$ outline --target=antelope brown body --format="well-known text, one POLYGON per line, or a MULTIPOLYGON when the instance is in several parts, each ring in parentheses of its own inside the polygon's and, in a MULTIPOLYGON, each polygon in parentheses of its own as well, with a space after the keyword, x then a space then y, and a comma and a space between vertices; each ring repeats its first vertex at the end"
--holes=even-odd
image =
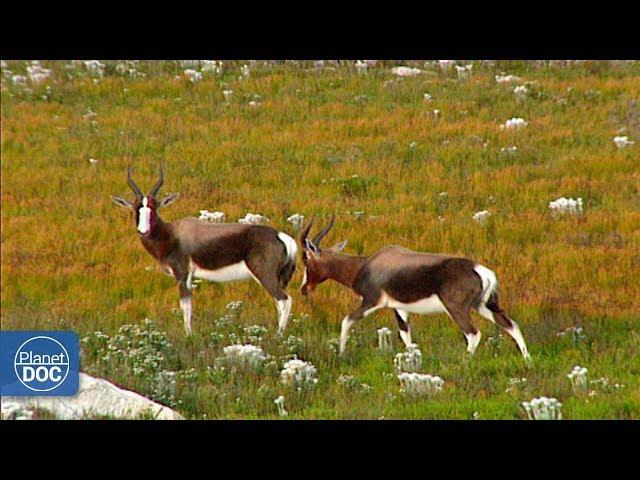
POLYGON ((148 196, 144 196, 131 177, 130 167, 128 173, 128 182, 137 197, 133 203, 117 197, 113 198, 115 203, 133 210, 135 214, 138 233, 143 246, 160 264, 163 270, 174 277, 178 283, 181 307, 183 311, 184 325, 187 334, 191 333, 191 325, 193 277, 218 282, 226 282, 253 278, 264 287, 275 300, 279 315, 279 333, 284 332, 292 304, 291 298, 284 290, 293 275, 297 250, 296 242, 293 238, 268 226, 235 224, 210 224, 195 218, 185 218, 172 222, 164 222, 156 211, 161 207, 170 204, 178 195, 170 195, 157 202, 155 197, 164 180, 164 172, 161 167, 160 178, 148 196))
POLYGON ((318 284, 328 279, 334 280, 354 290, 362 299, 361 306, 345 317, 342 323, 340 343, 340 353, 344 353, 349 330, 355 322, 381 308, 394 309, 402 340, 406 346, 411 344, 409 313, 425 314, 446 313, 459 325, 466 337, 470 354, 474 353, 480 341, 481 333, 472 323, 470 313, 474 308, 482 316, 497 324, 515 340, 523 356, 528 360, 529 356, 524 339, 516 322, 510 319, 499 306, 498 283, 494 272, 470 259, 445 255, 414 252, 399 246, 386 247, 369 257, 351 256, 338 253, 345 247, 346 241, 325 250, 319 249, 319 243, 333 225, 333 217, 330 223, 311 241, 306 238, 312 222, 301 233, 304 251, 305 273, 301 290, 306 296, 318 284))

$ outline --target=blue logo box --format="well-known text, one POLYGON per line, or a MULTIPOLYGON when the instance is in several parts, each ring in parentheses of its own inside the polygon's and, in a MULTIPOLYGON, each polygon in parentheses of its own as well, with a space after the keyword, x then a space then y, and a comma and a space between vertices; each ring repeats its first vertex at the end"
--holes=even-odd
POLYGON ((76 333, 68 331, 0 331, 0 395, 5 396, 73 396, 79 391, 79 338, 76 333))

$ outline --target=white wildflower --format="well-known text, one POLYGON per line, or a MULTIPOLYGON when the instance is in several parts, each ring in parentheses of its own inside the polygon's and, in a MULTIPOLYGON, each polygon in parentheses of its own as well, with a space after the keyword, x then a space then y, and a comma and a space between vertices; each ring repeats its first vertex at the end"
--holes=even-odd
POLYGON ((423 72, 422 71, 421 69, 404 66, 398 66, 400 67, 396 67, 392 68, 392 73, 400 77, 409 77, 418 75, 423 72))
POLYGON ((40 83, 45 80, 49 78, 51 74, 51 69, 45 69, 40 66, 39 62, 33 61, 31 65, 27 66, 27 72, 31 83, 36 84, 40 83))
POLYGON ((423 99, 426 101, 430 101, 432 100, 432 96, 428 93, 424 93, 423 95, 423 99))
POLYGON ((300 229, 304 220, 305 216, 299 213, 295 213, 287 218, 287 221, 292 224, 294 230, 296 231, 300 229))
POLYGON ((517 130, 525 127, 529 124, 524 119, 515 117, 505 121, 507 122, 499 127, 502 129, 513 130, 511 129, 517 130))
POLYGON ((104 74, 105 64, 104 64, 97 60, 88 60, 83 62, 84 67, 88 70, 90 74, 95 75, 101 78, 105 75, 104 74))
POLYGON ((562 197, 554 201, 549 202, 549 207, 554 215, 559 214, 563 214, 568 213, 577 215, 581 215, 583 212, 583 201, 581 197, 578 197, 576 201, 572 198, 568 198, 562 197))
POLYGON ((618 136, 614 137, 613 141, 618 149, 622 149, 635 143, 635 141, 629 141, 628 137, 626 136, 618 136))
POLYGON ((289 414, 288 413, 284 407, 285 396, 280 396, 273 401, 277 405, 278 411, 279 416, 286 416, 289 414))
POLYGON ((366 62, 359 60, 354 63, 359 74, 363 74, 366 73, 369 66, 366 62))
POLYGON ((445 71, 451 70, 455 63, 455 60, 439 60, 438 63, 442 70, 445 71))
POLYGON ((202 72, 209 72, 213 73, 218 74, 222 72, 222 67, 223 65, 221 61, 209 60, 202 60, 201 63, 201 68, 202 72))
POLYGON ((22 75, 12 75, 11 79, 13 84, 16 85, 22 85, 26 84, 27 80, 28 79, 24 76, 22 75))
POLYGON ((223 94, 226 102, 229 103, 231 102, 233 95, 233 90, 223 90, 223 94))
POLYGON ((484 210, 476 213, 472 216, 473 220, 477 222, 482 223, 487 220, 487 219, 491 214, 488 210, 484 210))
POLYGON ((521 81, 521 78, 513 75, 497 75, 496 74, 495 79, 497 83, 504 83, 517 82, 521 81))
POLYGON ((473 66, 472 64, 467 64, 469 65, 461 66, 455 66, 457 73, 459 81, 460 80, 468 79, 471 75, 472 70, 473 66))
POLYGON ((388 351, 392 350, 391 337, 392 333, 390 329, 386 327, 382 327, 377 330, 378 338, 378 348, 383 351, 388 351))
POLYGON ((516 86, 513 91, 517 100, 523 100, 526 96, 528 92, 526 85, 519 85, 521 86, 516 86))
POLYGON ((269 219, 259 214, 247 213, 244 218, 240 219, 239 218, 239 223, 244 224, 252 224, 257 225, 264 224, 270 221, 269 220, 269 219))
POLYGON ((187 69, 185 70, 184 71, 184 75, 193 83, 199 82, 203 79, 203 75, 202 73, 192 69, 187 69))

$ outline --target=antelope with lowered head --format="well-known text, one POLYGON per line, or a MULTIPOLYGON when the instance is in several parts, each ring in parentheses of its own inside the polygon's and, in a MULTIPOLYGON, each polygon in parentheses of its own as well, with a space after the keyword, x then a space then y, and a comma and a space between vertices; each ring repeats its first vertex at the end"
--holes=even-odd
POLYGON ((333 215, 330 221, 311 241, 307 237, 314 219, 301 232, 305 269, 301 292, 306 295, 327 279, 332 279, 354 290, 363 299, 360 306, 342 320, 340 343, 340 356, 344 353, 350 328, 355 322, 382 308, 394 309, 399 329, 399 336, 407 347, 411 344, 409 313, 423 314, 446 313, 460 326, 467 340, 467 350, 472 356, 479 344, 482 335, 471 321, 471 310, 475 309, 483 317, 497 324, 513 338, 525 360, 529 361, 530 357, 523 337, 517 323, 508 317, 499 305, 497 277, 493 271, 469 259, 446 255, 415 252, 398 246, 386 247, 369 257, 344 255, 340 253, 346 245, 346 240, 328 249, 320 249, 320 242, 333 226, 334 220, 333 215))
POLYGON ((133 203, 118 197, 111 197, 115 203, 133 211, 138 235, 145 249, 158 261, 164 272, 175 277, 178 284, 186 334, 191 334, 192 296, 192 279, 197 278, 217 282, 227 282, 252 278, 262 285, 275 300, 279 316, 278 332, 283 333, 286 327, 292 304, 292 298, 284 291, 294 272, 297 253, 297 244, 293 238, 268 226, 237 224, 210 224, 195 218, 189 217, 170 222, 163 221, 158 214, 159 209, 173 202, 179 194, 171 194, 157 201, 156 196, 164 181, 164 168, 161 164, 159 178, 148 195, 144 195, 131 176, 131 167, 128 168, 127 183, 136 196, 133 203))

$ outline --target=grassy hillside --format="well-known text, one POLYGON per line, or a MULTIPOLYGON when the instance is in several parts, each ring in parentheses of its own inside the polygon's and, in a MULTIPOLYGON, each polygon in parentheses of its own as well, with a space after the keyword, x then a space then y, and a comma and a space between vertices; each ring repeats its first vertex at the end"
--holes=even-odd
POLYGON ((352 62, 342 64, 225 62, 219 71, 204 71, 202 80, 192 83, 183 71, 203 68, 173 62, 143 62, 124 66, 107 61, 102 76, 77 62, 41 62, 52 74, 40 83, 14 84, 13 75, 26 75, 27 62, 14 61, 2 66, 2 329, 71 329, 86 337, 82 369, 177 406, 189 418, 278 418, 273 399, 284 394, 288 418, 433 418, 527 418, 519 403, 543 395, 560 399, 564 418, 640 418, 640 144, 618 150, 612 139, 619 134, 640 142, 640 63, 458 62, 475 64, 468 80, 431 62, 402 62, 423 71, 405 79, 392 73, 393 62, 382 62, 359 73, 352 62), (484 337, 474 358, 467 360, 462 332, 447 316, 412 317, 413 336, 423 353, 422 372, 442 376, 445 390, 430 398, 415 398, 400 392, 392 357, 402 350, 391 310, 376 313, 354 327, 344 361, 333 351, 341 319, 359 304, 359 299, 339 285, 326 282, 307 300, 298 291, 302 276, 301 261, 288 291, 293 297, 292 319, 283 340, 276 337, 276 308, 267 293, 256 283, 200 284, 194 295, 194 336, 185 339, 175 282, 163 274, 138 241, 133 218, 110 201, 109 195, 132 197, 126 183, 126 165, 133 164, 135 181, 146 191, 154 183, 160 159, 166 159, 167 175, 163 193, 180 192, 181 198, 161 212, 165 221, 198 214, 199 209, 222 210, 233 223, 249 212, 264 214, 276 228, 293 233, 285 218, 296 212, 325 221, 334 212, 337 224, 324 243, 349 240, 345 253, 367 255, 388 244, 471 257, 497 271, 505 309, 519 322, 535 363, 528 369, 511 340, 477 314, 474 318, 484 337), (239 371, 217 362, 225 345, 251 340, 270 356, 260 372, 239 371), (280 384, 279 369, 292 354, 317 366, 319 382, 302 392, 280 384), (574 393, 566 376, 575 364, 589 368, 589 380, 607 377, 610 385, 590 384, 587 393, 574 393), (560 197, 583 198, 583 215, 553 215, 547 204, 560 197), (378 352, 376 330, 385 325, 394 331, 394 352, 378 352), (241 312, 225 322, 225 306, 236 299, 245 302, 241 312), (522 117, 529 125, 516 131, 499 128, 511 117, 522 117), (174 392, 155 377, 161 371, 176 371, 174 392), (515 83, 498 83, 494 77, 505 73, 522 78, 515 83), (481 209, 492 213, 483 224, 471 218, 481 209), (510 378, 528 379, 507 393, 510 378), (527 85, 525 98, 517 99, 513 88, 527 85), (112 337, 110 354, 105 361, 107 339, 96 331, 112 337), (136 338, 142 338, 142 352, 132 352, 136 338), (155 365, 139 365, 158 352, 155 365), (580 326, 583 333, 559 333, 580 326), (224 90, 234 91, 228 102, 224 90))

